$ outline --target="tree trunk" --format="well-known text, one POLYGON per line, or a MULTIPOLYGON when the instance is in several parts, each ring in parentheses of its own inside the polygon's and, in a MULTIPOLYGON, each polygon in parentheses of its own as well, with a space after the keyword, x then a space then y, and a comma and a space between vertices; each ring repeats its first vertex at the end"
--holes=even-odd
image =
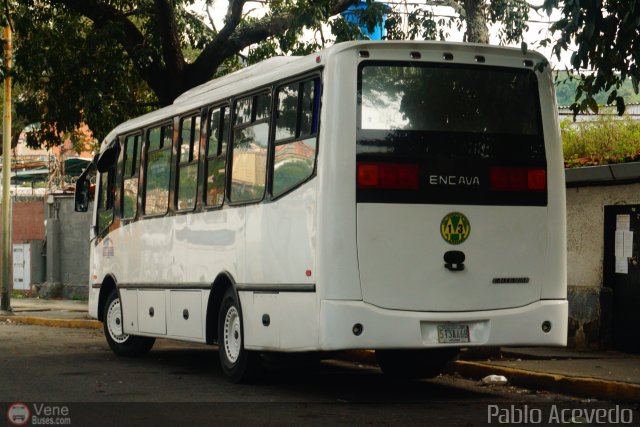
POLYGON ((467 42, 482 43, 489 44, 489 36, 485 13, 486 5, 484 0, 464 0, 464 6, 466 14, 466 20, 467 28, 465 37, 467 42))

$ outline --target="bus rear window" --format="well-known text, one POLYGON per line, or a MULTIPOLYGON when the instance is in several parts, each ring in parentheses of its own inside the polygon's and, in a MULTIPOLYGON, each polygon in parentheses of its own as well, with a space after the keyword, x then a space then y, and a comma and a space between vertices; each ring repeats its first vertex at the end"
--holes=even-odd
POLYGON ((505 68, 482 67, 466 68, 425 64, 419 64, 367 65, 361 69, 361 129, 387 129, 392 130, 519 134, 530 135, 538 133, 537 81, 534 73, 530 71, 505 68))
POLYGON ((537 78, 532 70, 479 65, 391 62, 371 62, 361 63, 359 70, 357 149, 357 201, 363 203, 418 203, 464 205, 524 205, 543 206, 547 204, 545 143, 542 128, 537 78))

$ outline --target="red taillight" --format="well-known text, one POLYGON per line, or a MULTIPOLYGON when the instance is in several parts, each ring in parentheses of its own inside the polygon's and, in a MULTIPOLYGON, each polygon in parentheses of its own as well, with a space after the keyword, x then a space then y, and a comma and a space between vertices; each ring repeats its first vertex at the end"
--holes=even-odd
POLYGON ((495 167, 490 170, 490 185, 491 191, 521 192, 530 191, 544 191, 546 188, 546 170, 538 168, 495 167))
POLYGON ((419 187, 419 170, 418 165, 414 164, 384 163, 377 163, 370 162, 366 163, 357 163, 357 179, 358 187, 365 189, 369 188, 374 189, 410 189, 417 190, 419 187))

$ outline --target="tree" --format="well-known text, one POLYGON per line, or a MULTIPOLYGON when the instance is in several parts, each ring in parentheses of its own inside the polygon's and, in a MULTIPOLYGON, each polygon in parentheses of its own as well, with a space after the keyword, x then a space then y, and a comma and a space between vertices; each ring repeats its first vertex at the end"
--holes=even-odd
POLYGON ((591 0, 586 1, 574 0, 544 0, 543 7, 550 16, 554 8, 560 8, 562 18, 551 27, 552 31, 560 34, 556 40, 544 40, 543 43, 553 43, 555 53, 559 58, 562 51, 569 49, 570 42, 574 41, 578 48, 571 56, 571 65, 580 78, 575 99, 571 107, 575 114, 588 108, 597 113, 598 105, 594 96, 603 91, 608 93, 607 104, 615 104, 619 114, 623 114, 625 109, 624 99, 618 92, 626 79, 631 79, 635 94, 639 93, 640 71, 639 66, 640 56, 640 3, 636 0, 611 0, 607 1, 591 0), (581 70, 585 69, 594 71, 590 74, 581 70))
MULTIPOLYGON (((58 143, 60 131, 70 130, 85 121, 100 139, 117 123, 153 108, 170 104, 179 94, 216 76, 240 67, 239 54, 248 50, 247 61, 251 63, 275 54, 307 54, 333 42, 363 38, 359 26, 348 22, 338 15, 359 0, 272 0, 268 2, 269 10, 260 18, 248 13, 254 1, 229 0, 223 25, 217 28, 212 17, 191 10, 195 0, 142 0, 135 2, 120 0, 7 0, 16 32, 16 77, 24 90, 19 96, 18 112, 42 125, 28 136, 30 145, 58 143), (304 30, 317 34, 309 41, 299 41, 304 30)), ((580 98, 576 100, 576 108, 594 108, 593 95, 601 89, 609 90, 609 101, 624 106, 624 100, 615 92, 622 81, 631 77, 637 92, 638 24, 640 7, 635 7, 635 0, 608 1, 604 6, 595 0, 544 0, 543 4, 533 6, 525 0, 426 0, 424 6, 411 2, 379 2, 360 0, 371 7, 357 11, 361 25, 371 28, 382 23, 385 14, 388 39, 447 39, 452 28, 466 28, 466 41, 488 43, 488 24, 498 24, 501 43, 521 43, 531 8, 551 11, 555 6, 562 11, 563 19, 553 26, 560 38, 541 42, 554 45, 557 53, 567 49, 571 40, 578 42, 579 49, 574 56, 574 67, 595 67, 597 75, 586 75, 579 87, 580 98), (446 6, 455 12, 449 16, 438 16, 432 6, 446 6)), ((217 0, 205 0, 209 6, 217 0)))

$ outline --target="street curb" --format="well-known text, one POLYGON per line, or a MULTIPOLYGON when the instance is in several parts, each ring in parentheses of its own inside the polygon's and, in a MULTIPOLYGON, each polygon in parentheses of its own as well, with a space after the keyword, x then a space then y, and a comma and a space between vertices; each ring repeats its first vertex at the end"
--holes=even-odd
POLYGON ((479 380, 490 374, 502 375, 508 378, 510 384, 528 388, 549 390, 571 395, 626 402, 640 402, 640 385, 636 384, 617 381, 612 381, 586 377, 570 376, 525 370, 469 361, 455 361, 450 364, 449 372, 456 372, 462 376, 479 380))
POLYGON ((88 329, 102 329, 102 323, 96 320, 74 319, 55 319, 27 316, 17 316, 0 316, 0 321, 23 324, 53 327, 77 328, 88 329))
MULTIPOLYGON (((450 363, 445 372, 450 373, 457 373, 463 377, 479 380, 490 374, 502 375, 508 378, 510 384, 532 389, 539 389, 557 392, 575 396, 627 402, 640 402, 640 385, 636 384, 585 377, 571 376, 512 368, 478 362, 458 360, 450 363)), ((344 353, 344 357, 340 359, 366 364, 376 364, 375 353, 370 350, 351 350, 344 353)))

